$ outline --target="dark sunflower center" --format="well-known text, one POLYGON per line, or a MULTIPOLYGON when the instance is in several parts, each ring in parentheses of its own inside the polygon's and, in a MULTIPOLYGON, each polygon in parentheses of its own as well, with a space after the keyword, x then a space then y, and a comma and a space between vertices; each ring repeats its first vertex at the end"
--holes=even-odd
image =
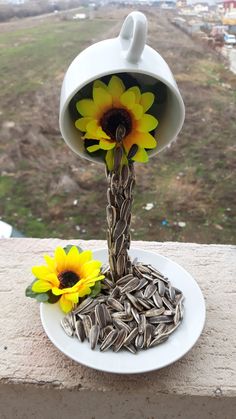
POLYGON ((78 282, 80 278, 79 277, 75 272, 71 271, 62 271, 58 276, 60 283, 59 287, 60 289, 72 287, 78 282))
POLYGON ((126 136, 131 132, 132 128, 132 122, 131 117, 128 111, 124 109, 120 108, 113 108, 109 110, 102 116, 102 117, 100 121, 101 126, 104 132, 112 138, 113 140, 117 140, 117 129, 119 126, 123 126, 125 130, 125 136, 126 136))

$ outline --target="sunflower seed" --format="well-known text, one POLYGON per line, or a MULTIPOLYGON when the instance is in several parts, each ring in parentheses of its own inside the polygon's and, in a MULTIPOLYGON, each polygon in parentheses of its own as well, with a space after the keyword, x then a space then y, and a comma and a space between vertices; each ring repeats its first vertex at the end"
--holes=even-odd
POLYGON ((145 309, 149 310, 151 307, 150 302, 145 299, 141 298, 136 299, 138 300, 138 304, 139 302, 145 309))
POLYGON ((138 278, 134 277, 136 278, 131 279, 121 290, 122 295, 123 293, 135 291, 139 286, 140 282, 139 278, 138 278))
POLYGON ((125 300, 124 303, 124 308, 126 313, 128 317, 131 315, 131 305, 129 301, 125 300))
POLYGON ((92 321, 90 316, 89 315, 85 315, 82 320, 83 325, 86 338, 90 338, 89 337, 90 330, 92 326, 92 321))
POLYGON ((153 347, 154 347, 164 342, 168 339, 168 336, 164 335, 159 335, 161 336, 158 336, 152 340, 150 344, 150 348, 153 347))
POLYGON ((152 324, 167 323, 171 323, 173 321, 173 317, 161 315, 160 316, 156 316, 149 318, 149 322, 152 324))
POLYGON ((121 178, 122 184, 124 188, 125 189, 127 185, 127 183, 129 179, 130 173, 128 165, 124 165, 122 168, 121 173, 121 178))
POLYGON ((126 216, 130 213, 131 209, 131 206, 132 204, 130 199, 125 199, 122 204, 121 206, 120 213, 120 218, 126 218, 126 216))
POLYGON ((113 228, 116 222, 116 210, 114 206, 108 205, 106 208, 107 217, 107 221, 109 228, 113 228))
POLYGON ((143 345, 147 348, 148 348, 151 342, 152 338, 152 328, 150 324, 147 324, 144 331, 144 343, 143 345))
POLYGON ((117 240, 124 232, 127 226, 127 222, 125 220, 121 219, 116 223, 114 230, 113 237, 114 240, 117 240))
POLYGON ((135 349, 134 345, 130 344, 129 345, 125 345, 123 346, 133 354, 136 354, 137 352, 136 347, 135 349))
POLYGON ((157 308, 161 308, 163 306, 163 302, 161 297, 159 295, 157 291, 153 294, 153 296, 152 297, 154 302, 157 307, 157 308))
POLYGON ((109 204, 109 205, 114 206, 115 204, 115 198, 113 194, 112 193, 111 188, 108 188, 107 191, 107 200, 109 204))
POLYGON ((140 271, 141 274, 150 274, 150 270, 146 267, 143 265, 139 264, 136 268, 140 271))
POLYGON ((138 326, 138 330, 139 334, 143 334, 145 330, 146 326, 146 318, 144 314, 141 314, 140 317, 140 321, 138 326))
POLYGON ((138 328, 136 327, 134 328, 133 328, 126 338, 124 342, 124 346, 127 345, 128 345, 134 340, 138 333, 138 328))
POLYGON ((66 316, 66 318, 68 321, 72 329, 75 330, 75 314, 73 312, 69 312, 66 316))
POLYGON ((128 335, 131 331, 131 329, 129 325, 123 321, 118 319, 114 319, 116 320, 113 320, 113 324, 116 328, 121 330, 122 329, 126 330, 126 331, 128 335))
POLYGON ((103 304, 98 304, 95 308, 95 314, 97 322, 101 328, 102 328, 106 327, 107 323, 107 320, 105 308, 106 306, 103 304))
POLYGON ((148 281, 144 278, 141 278, 139 281, 139 286, 138 284, 137 290, 139 290, 143 288, 147 285, 148 281))
POLYGON ((104 285, 108 287, 109 288, 113 288, 114 287, 114 283, 110 280, 108 278, 104 278, 102 282, 102 285, 104 285))
POLYGON ((137 323, 138 325, 140 321, 140 317, 136 308, 132 307, 131 310, 131 312, 134 318, 137 323))
POLYGON ((114 251, 117 257, 118 256, 119 256, 121 252, 124 248, 125 240, 125 236, 123 233, 115 242, 114 251))
POLYGON ((118 257, 117 262, 117 272, 119 276, 122 275, 123 275, 125 267, 125 258, 121 253, 118 257))
POLYGON ((140 335, 140 334, 136 336, 135 341, 135 346, 138 350, 139 349, 143 348, 144 344, 144 335, 140 335))
POLYGON ((167 330, 167 325, 163 323, 161 324, 160 324, 155 328, 154 332, 154 336, 157 336, 163 333, 167 330))
POLYGON ((134 307, 139 311, 143 310, 142 309, 142 307, 138 301, 132 294, 128 293, 126 293, 126 295, 129 300, 134 307))
POLYGON ((72 337, 74 333, 73 328, 72 328, 70 323, 66 317, 63 317, 61 321, 61 325, 66 334, 70 337, 72 337))
POLYGON ((90 330, 89 336, 90 346, 92 350, 94 350, 98 342, 99 335, 100 331, 100 326, 98 325, 93 325, 90 330))
POLYGON ((170 299, 173 303, 175 299, 175 291, 174 287, 171 286, 170 282, 168 283, 169 287, 169 293, 170 299))
POLYGON ((126 284, 129 280, 133 278, 133 274, 127 274, 116 281, 116 285, 122 286, 126 284))
POLYGON ((162 300, 164 304, 167 308, 173 312, 175 312, 175 310, 171 303, 168 301, 166 297, 162 297, 162 300))
POLYGON ((76 323, 75 327, 76 335, 81 343, 82 342, 83 342, 85 338, 85 333, 82 321, 80 320, 79 319, 76 323))
POLYGON ((152 297, 156 291, 156 286, 152 284, 149 284, 146 288, 144 293, 144 297, 148 299, 152 297))
POLYGON ((165 309, 164 307, 158 309, 154 308, 149 310, 145 312, 145 316, 148 317, 158 316, 164 313, 165 309))
POLYGON ((111 347, 114 344, 116 340, 118 335, 118 331, 116 330, 112 330, 106 337, 102 343, 100 347, 100 351, 105 351, 111 347))
POLYGON ((108 298, 107 303, 109 306, 118 311, 123 311, 124 309, 124 307, 120 302, 113 298, 108 298))
POLYGON ((115 299, 120 297, 120 289, 117 285, 112 291, 110 295, 112 297, 110 298, 115 298, 115 299))
POLYGON ((165 293, 165 286, 163 282, 164 281, 159 280, 158 283, 158 291, 160 296, 163 297, 165 293))
POLYGON ((119 331, 115 342, 113 347, 113 351, 116 352, 118 352, 121 348, 123 345, 127 335, 127 331, 124 329, 123 329, 119 331))
POLYGON ((87 307, 94 303, 94 299, 93 299, 90 297, 87 298, 76 307, 73 311, 74 314, 80 313, 82 311, 87 307))
POLYGON ((137 144, 133 144, 130 149, 128 153, 127 158, 129 160, 133 158, 137 152, 138 150, 138 146, 137 144))

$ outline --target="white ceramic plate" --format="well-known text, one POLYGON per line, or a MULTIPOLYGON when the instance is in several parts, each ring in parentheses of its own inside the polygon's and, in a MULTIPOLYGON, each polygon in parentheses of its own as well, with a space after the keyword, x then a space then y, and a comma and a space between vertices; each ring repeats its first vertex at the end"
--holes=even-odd
MULTIPOLYGON (((176 361, 182 357, 194 346, 202 331, 205 320, 205 302, 201 291, 198 285, 191 275, 179 265, 167 258, 155 253, 135 249, 131 249, 130 254, 131 258, 137 257, 140 262, 151 264, 169 278, 173 285, 182 290, 185 297, 184 306, 184 318, 178 329, 171 335, 167 341, 156 347, 146 350, 142 350, 135 355, 126 351, 122 351, 115 353, 110 350, 101 353, 98 348, 93 351, 90 348, 88 342, 81 343, 75 338, 68 337, 60 326, 60 321, 63 316, 58 304, 49 304, 41 303, 40 310, 42 324, 47 335, 54 345, 63 353, 74 360, 82 364, 95 369, 107 372, 129 374, 146 372, 162 368, 176 361)), ((107 263, 107 250, 103 249, 92 252, 95 259, 100 260, 104 263, 107 263)))

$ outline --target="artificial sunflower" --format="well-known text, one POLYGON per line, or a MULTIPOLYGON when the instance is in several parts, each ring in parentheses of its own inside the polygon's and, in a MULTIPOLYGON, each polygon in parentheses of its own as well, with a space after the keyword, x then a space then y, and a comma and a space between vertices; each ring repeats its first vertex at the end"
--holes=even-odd
POLYGON ((102 80, 96 80, 93 84, 92 92, 93 98, 79 100, 76 104, 77 110, 82 117, 75 121, 75 125, 77 129, 84 133, 82 139, 98 140, 98 143, 88 146, 87 149, 90 153, 100 150, 106 150, 106 162, 109 169, 113 169, 113 159, 115 147, 122 146, 125 151, 125 155, 129 157, 129 152, 132 146, 136 145, 137 150, 132 160, 139 162, 144 162, 148 161, 148 155, 146 149, 152 149, 156 147, 156 140, 150 132, 156 129, 158 122, 153 115, 146 113, 152 106, 155 98, 152 92, 141 93, 140 88, 136 86, 131 87, 126 90, 123 82, 119 77, 113 75, 107 86, 102 80), (122 139, 117 140, 117 128, 123 127, 123 132, 122 139))
POLYGON ((72 246, 67 254, 62 247, 57 247, 54 254, 54 258, 47 255, 44 256, 46 266, 35 266, 31 269, 37 280, 32 285, 31 289, 35 293, 45 293, 49 291, 54 295, 59 297, 60 305, 63 311, 67 313, 72 310, 74 304, 78 303, 80 297, 83 297, 91 293, 91 287, 93 287, 97 281, 103 280, 104 276, 100 274, 101 262, 92 259, 92 252, 88 250, 80 252, 76 246, 72 246))

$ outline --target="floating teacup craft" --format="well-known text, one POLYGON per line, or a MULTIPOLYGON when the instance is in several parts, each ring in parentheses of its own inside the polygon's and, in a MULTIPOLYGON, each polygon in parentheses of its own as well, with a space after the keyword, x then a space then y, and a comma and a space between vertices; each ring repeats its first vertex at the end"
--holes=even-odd
POLYGON ((82 252, 74 246, 63 249, 57 247, 54 258, 46 257, 47 267, 35 267, 33 271, 37 279, 31 287, 32 293, 47 292, 49 302, 52 297, 58 299, 62 308, 67 314, 60 322, 67 335, 77 337, 80 341, 89 340, 91 349, 95 349, 99 345, 101 352, 112 348, 115 353, 122 349, 135 353, 141 349, 151 348, 164 342, 179 326, 183 318, 183 305, 184 295, 180 289, 172 285, 167 276, 150 263, 129 256, 131 238, 130 229, 136 163, 144 163, 171 143, 179 133, 184 120, 184 104, 173 76, 167 64, 157 52, 146 44, 147 22, 145 16, 139 12, 133 12, 126 18, 118 37, 99 42, 82 51, 73 61, 66 72, 61 91, 60 114, 60 128, 63 138, 71 149, 81 157, 105 165, 107 181, 107 205, 106 209, 107 223, 108 264, 92 260, 91 252, 87 251, 82 252))

